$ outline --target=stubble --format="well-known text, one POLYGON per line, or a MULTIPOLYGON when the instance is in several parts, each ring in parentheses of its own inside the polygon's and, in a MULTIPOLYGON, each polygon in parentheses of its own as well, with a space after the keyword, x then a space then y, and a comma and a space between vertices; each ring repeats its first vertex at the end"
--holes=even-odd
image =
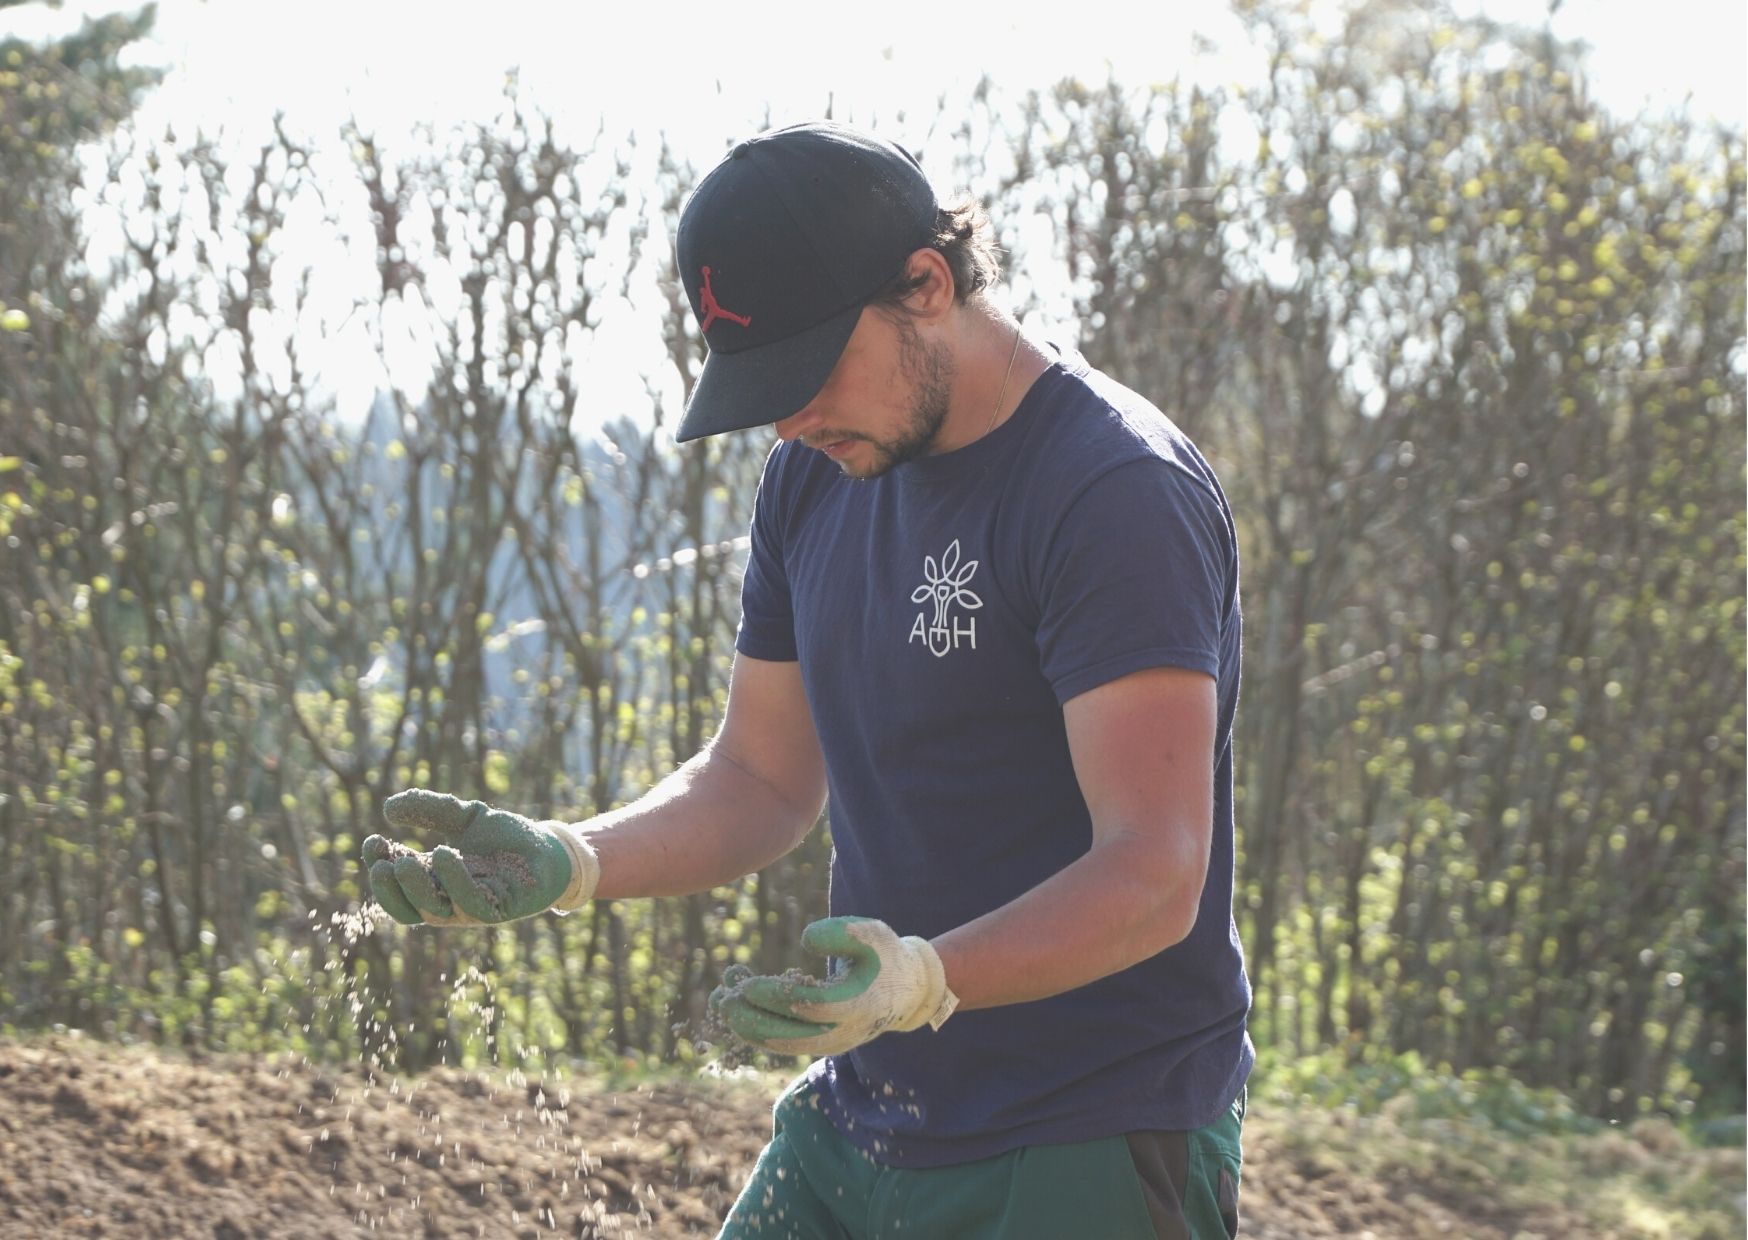
POLYGON ((845 470, 847 475, 862 480, 874 479, 907 462, 932 453, 948 416, 954 367, 946 346, 929 346, 909 322, 899 319, 899 369, 911 387, 911 406, 909 416, 902 430, 893 438, 886 440, 866 439, 874 450, 874 461, 867 469, 856 472, 845 470))

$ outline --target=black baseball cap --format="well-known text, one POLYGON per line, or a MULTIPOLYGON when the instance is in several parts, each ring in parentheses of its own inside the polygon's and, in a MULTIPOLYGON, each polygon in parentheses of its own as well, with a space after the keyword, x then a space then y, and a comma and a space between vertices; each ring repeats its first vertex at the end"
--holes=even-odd
POLYGON ((802 409, 825 384, 869 299, 898 274, 910 252, 930 244, 937 212, 936 196, 915 158, 894 143, 836 122, 812 122, 769 131, 738 144, 698 185, 683 207, 676 242, 678 265, 687 295, 708 347, 708 356, 676 436, 678 441, 774 423, 802 409))

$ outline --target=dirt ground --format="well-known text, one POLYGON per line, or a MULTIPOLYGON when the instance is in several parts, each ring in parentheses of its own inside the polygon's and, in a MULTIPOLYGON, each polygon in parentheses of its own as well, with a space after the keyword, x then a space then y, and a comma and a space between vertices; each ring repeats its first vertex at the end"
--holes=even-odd
MULTIPOLYGON (((714 1080, 627 1089, 443 1070, 408 1080, 302 1064, 295 1059, 213 1058, 193 1062, 156 1052, 64 1039, 0 1045, 0 1237, 288 1237, 587 1237, 712 1235, 767 1136, 773 1082, 714 1080)), ((1284 1155, 1270 1117, 1254 1109, 1247 1123, 1243 1234, 1256 1240, 1452 1238, 1491 1240, 1566 1235, 1558 1220, 1489 1218, 1486 1202, 1441 1201, 1413 1185, 1391 1185, 1344 1175, 1336 1165, 1284 1155)))

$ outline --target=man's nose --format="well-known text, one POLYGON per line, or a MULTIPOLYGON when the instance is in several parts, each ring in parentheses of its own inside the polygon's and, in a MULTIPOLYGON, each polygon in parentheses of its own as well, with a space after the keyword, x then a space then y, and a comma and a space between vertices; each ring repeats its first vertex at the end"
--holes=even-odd
POLYGON ((799 438, 819 423, 819 414, 811 401, 799 411, 774 423, 774 428, 780 440, 789 441, 799 438))

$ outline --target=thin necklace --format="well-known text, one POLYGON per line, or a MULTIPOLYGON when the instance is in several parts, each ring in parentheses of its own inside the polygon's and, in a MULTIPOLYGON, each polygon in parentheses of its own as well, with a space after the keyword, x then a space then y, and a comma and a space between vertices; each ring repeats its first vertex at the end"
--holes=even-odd
POLYGON ((1008 384, 1017 354, 1021 336, 1020 329, 1016 326, 1013 346, 992 416, 983 434, 987 436, 994 428, 1001 411, 1006 388, 1008 384))

